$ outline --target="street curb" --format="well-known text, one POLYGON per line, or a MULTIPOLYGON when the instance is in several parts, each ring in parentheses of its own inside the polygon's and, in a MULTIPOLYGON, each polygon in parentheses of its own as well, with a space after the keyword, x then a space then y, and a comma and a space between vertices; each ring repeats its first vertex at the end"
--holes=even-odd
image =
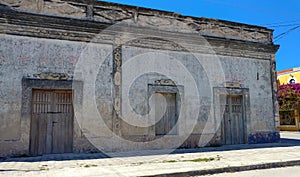
POLYGON ((253 170, 262 169, 276 168, 292 166, 296 166, 300 165, 300 160, 293 160, 295 161, 276 162, 260 164, 253 165, 239 166, 226 167, 222 168, 208 169, 191 171, 183 172, 170 173, 164 174, 151 175, 141 176, 144 177, 183 177, 190 176, 209 175, 221 173, 230 172, 236 172, 253 170))

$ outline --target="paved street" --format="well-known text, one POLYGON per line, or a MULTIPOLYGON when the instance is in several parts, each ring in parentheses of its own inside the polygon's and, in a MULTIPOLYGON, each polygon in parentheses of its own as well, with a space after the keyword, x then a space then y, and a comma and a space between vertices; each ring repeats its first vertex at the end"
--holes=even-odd
POLYGON ((280 134, 281 138, 284 139, 296 140, 300 140, 300 132, 294 132, 282 131, 280 134))
POLYGON ((213 147, 207 148, 182 150, 178 150, 169 155, 167 150, 151 151, 143 151, 120 153, 115 153, 105 154, 111 158, 106 157, 102 154, 79 154, 47 155, 36 157, 2 159, 0 166, 0 176, 43 176, 47 177, 58 176, 147 176, 163 174, 171 174, 172 177, 176 173, 191 174, 187 172, 198 172, 192 174, 199 174, 204 170, 209 171, 217 169, 229 169, 233 167, 249 167, 253 168, 258 167, 272 167, 278 163, 293 162, 300 163, 300 132, 282 132, 282 142, 273 144, 236 145, 232 146, 213 147))
POLYGON ((258 170, 244 171, 240 172, 230 173, 224 173, 212 175, 208 175, 206 176, 213 177, 253 177, 299 177, 300 171, 300 166, 296 166, 294 167, 277 168, 258 170))

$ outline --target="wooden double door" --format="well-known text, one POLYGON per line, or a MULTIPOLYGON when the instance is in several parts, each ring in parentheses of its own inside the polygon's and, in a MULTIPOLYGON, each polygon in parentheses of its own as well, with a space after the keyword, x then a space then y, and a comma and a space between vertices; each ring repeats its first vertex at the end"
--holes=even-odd
POLYGON ((32 99, 32 113, 30 135, 30 153, 33 155, 37 155, 57 153, 63 153, 72 152, 73 144, 73 117, 72 94, 72 90, 33 90, 32 99))
POLYGON ((222 143, 227 145, 232 144, 244 144, 245 142, 245 119, 244 115, 243 96, 241 95, 225 95, 221 96, 221 113, 223 113, 222 130, 222 143))

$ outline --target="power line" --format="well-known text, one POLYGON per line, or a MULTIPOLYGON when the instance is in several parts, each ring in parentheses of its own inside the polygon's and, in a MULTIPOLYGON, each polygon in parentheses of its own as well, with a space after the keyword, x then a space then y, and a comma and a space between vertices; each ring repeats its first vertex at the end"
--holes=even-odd
POLYGON ((300 25, 297 26, 292 28, 280 34, 275 37, 274 36, 274 41, 277 41, 285 36, 291 32, 299 28, 300 28, 300 25))
POLYGON ((285 25, 279 25, 267 26, 268 27, 273 27, 271 28, 280 27, 284 27, 295 26, 300 25, 300 24, 287 24, 285 25))
MULTIPOLYGON (((272 23, 266 24, 264 25, 269 25, 269 27, 283 27, 294 26, 294 27, 280 34, 275 37, 274 36, 274 41, 278 41, 279 40, 290 33, 291 32, 299 28, 300 28, 300 24, 291 24, 289 23, 295 22, 299 22, 300 20, 300 19, 296 19, 298 20, 292 20, 281 22, 272 23)), ((293 13, 284 11, 272 10, 248 6, 246 5, 239 4, 233 3, 229 3, 223 2, 219 0, 204 0, 206 1, 215 3, 225 5, 230 6, 247 9, 258 11, 270 12, 274 12, 283 14, 295 14, 297 13, 293 13)), ((297 15, 299 15, 298 13, 297 15)))
POLYGON ((266 24, 261 24, 266 26, 271 25, 276 25, 289 23, 296 22, 300 22, 300 19, 296 19, 298 20, 293 20, 287 21, 277 22, 266 24))
MULTIPOLYGON (((287 11, 273 10, 261 8, 256 7, 247 5, 240 4, 234 3, 223 2, 219 0, 204 0, 210 2, 224 5, 234 7, 246 9, 258 11, 268 12, 269 13, 292 14, 297 14, 297 17, 299 14, 297 13, 289 12, 287 11)), ((299 23, 293 24, 289 24, 291 23, 300 22, 300 19, 295 19, 297 20, 293 20, 278 22, 265 24, 261 24, 261 26, 265 26, 274 28, 277 27, 286 27, 299 25, 299 23)), ((298 28, 297 26, 296 30, 298 28)))

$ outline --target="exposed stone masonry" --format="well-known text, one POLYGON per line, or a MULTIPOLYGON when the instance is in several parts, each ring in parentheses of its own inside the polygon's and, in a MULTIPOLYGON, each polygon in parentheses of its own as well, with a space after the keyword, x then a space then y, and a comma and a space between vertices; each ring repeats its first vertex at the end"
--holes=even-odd
POLYGON ((200 18, 185 16, 176 13, 156 10, 138 7, 121 5, 112 3, 89 0, 23 0, 19 1, 13 0, 1 0, 0 3, 3 7, 14 9, 20 11, 53 16, 70 17, 68 18, 81 19, 110 23, 121 22, 124 24, 128 24, 139 27, 159 28, 168 31, 173 31, 187 33, 197 33, 204 35, 219 37, 223 37, 231 39, 245 40, 249 41, 267 43, 272 43, 272 30, 265 28, 243 24, 235 23, 227 21, 204 18, 200 18))

